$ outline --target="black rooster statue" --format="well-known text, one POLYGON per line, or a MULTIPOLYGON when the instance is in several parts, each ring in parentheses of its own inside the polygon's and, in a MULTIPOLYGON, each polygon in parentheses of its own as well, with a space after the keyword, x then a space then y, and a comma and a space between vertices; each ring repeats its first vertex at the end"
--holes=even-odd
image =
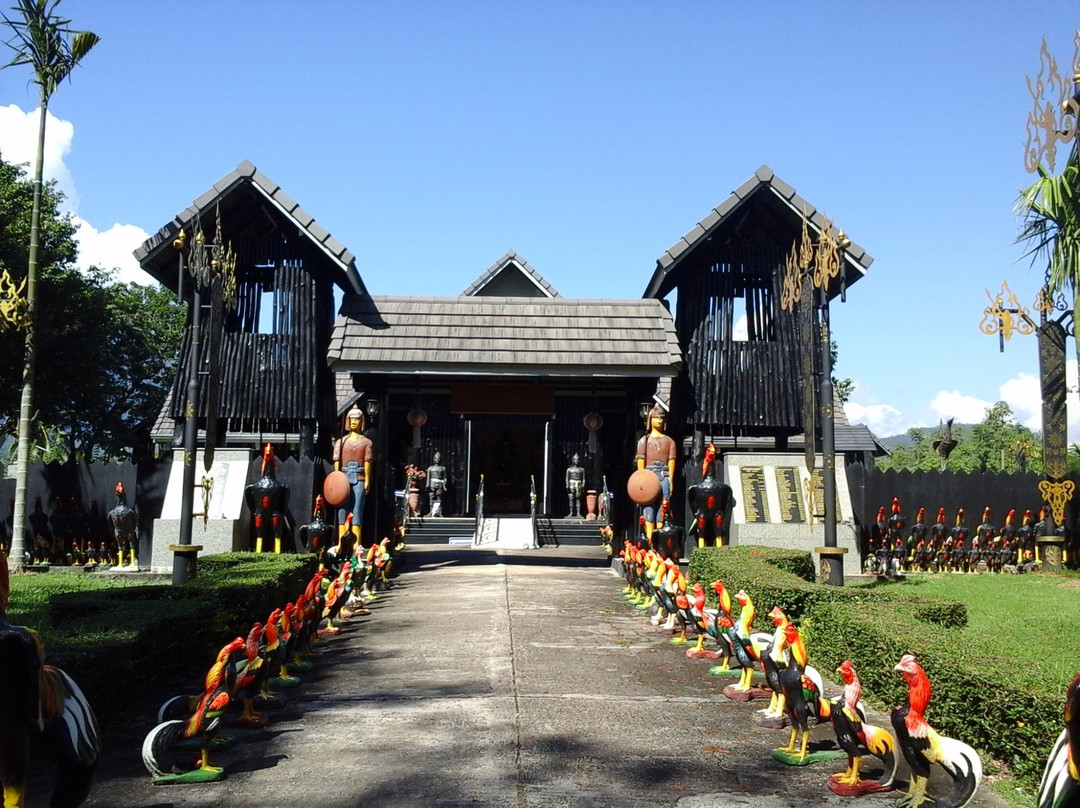
POLYGON ((136 511, 128 505, 124 486, 122 481, 118 481, 115 488, 116 498, 115 506, 107 513, 107 519, 111 527, 118 555, 117 566, 122 567, 128 566, 137 567, 137 553, 139 540, 138 515, 136 511))
POLYGON ((1080 804, 1080 674, 1079 672, 1067 689, 1064 712, 1065 727, 1055 742, 1044 770, 1038 791, 1037 808, 1077 808, 1080 804))
POLYGON ((0 780, 3 784, 2 805, 20 808, 25 805, 27 779, 32 749, 56 761, 58 772, 50 802, 51 808, 76 808, 87 799, 98 759, 99 739, 96 718, 85 696, 73 680, 58 668, 44 664, 44 646, 37 634, 28 628, 11 625, 5 616, 9 595, 9 573, 6 555, 0 553, 0 780))
POLYGON ((982 764, 977 752, 968 745, 958 740, 939 735, 928 723, 924 716, 930 700, 931 690, 929 679, 914 655, 905 654, 895 668, 901 674, 908 686, 908 704, 892 708, 891 722, 903 755, 911 770, 910 786, 906 796, 896 803, 897 808, 916 808, 931 801, 936 808, 964 808, 974 796, 982 779, 982 764), (927 793, 932 763, 941 766, 953 782, 953 794, 931 797, 927 793))
POLYGON ((255 553, 263 552, 265 538, 273 538, 273 552, 278 554, 282 553, 282 543, 285 527, 289 487, 276 479, 276 461, 272 445, 267 441, 263 451, 260 479, 245 488, 245 499, 254 517, 255 553))
POLYGON ((670 503, 669 499, 663 499, 651 540, 653 548, 663 559, 673 559, 676 563, 681 558, 683 550, 684 531, 682 527, 675 524, 669 520, 670 510, 670 503))
POLYGON ((949 418, 943 425, 939 420, 939 435, 938 439, 934 440, 932 446, 935 452, 939 455, 940 461, 940 471, 946 471, 947 469, 949 456, 958 444, 958 442, 952 438, 952 430, 953 418, 949 418))
POLYGON ((324 520, 324 500, 322 494, 317 494, 315 500, 313 510, 313 517, 310 523, 300 526, 298 530, 299 537, 304 546, 306 552, 314 554, 322 561, 325 553, 333 544, 334 530, 333 525, 324 520))
POLYGON ((711 442, 706 448, 702 465, 702 478, 701 482, 688 488, 688 496, 693 512, 693 520, 688 531, 691 537, 696 537, 698 547, 714 546, 719 547, 725 544, 728 533, 728 522, 730 510, 735 504, 731 486, 717 479, 716 470, 716 448, 711 442))

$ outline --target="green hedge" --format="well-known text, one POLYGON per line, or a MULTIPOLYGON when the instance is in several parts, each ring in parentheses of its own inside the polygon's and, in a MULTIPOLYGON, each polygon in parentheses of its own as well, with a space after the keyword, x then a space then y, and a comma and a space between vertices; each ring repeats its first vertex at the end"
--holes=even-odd
MULTIPOLYGON (((861 587, 832 587, 817 583, 813 559, 808 552, 753 546, 696 549, 691 555, 688 576, 690 581, 701 581, 705 586, 710 605, 715 606, 715 595, 709 585, 714 580, 720 579, 733 597, 740 588, 746 590, 753 600, 757 613, 756 627, 772 633, 773 627, 767 615, 770 609, 778 605, 790 619, 798 619, 821 603, 882 601, 895 602, 899 597, 885 588, 861 587)), ((918 605, 921 618, 927 622, 954 627, 967 625, 967 612, 964 603, 913 598, 902 598, 918 605)))
POLYGON ((716 600, 708 584, 719 578, 732 593, 744 588, 754 600, 758 617, 754 626, 760 630, 773 630, 766 613, 776 605, 803 628, 812 665, 836 682, 835 670, 844 659, 850 659, 860 674, 866 700, 882 709, 907 702, 906 686, 894 667, 904 653, 916 653, 931 682, 932 697, 926 718, 942 733, 962 740, 997 760, 1006 762, 1022 782, 1036 784, 1054 740, 1062 727, 1062 693, 1050 686, 1033 687, 1016 674, 1025 663, 1017 649, 1010 645, 1007 616, 1003 616, 1000 648, 981 654, 963 639, 961 631, 967 624, 967 608, 961 603, 913 597, 885 586, 850 585, 838 588, 816 583, 812 556, 805 552, 743 546, 693 551, 688 579, 704 583, 712 601, 716 600))
POLYGON ((237 553, 200 559, 198 577, 182 586, 151 584, 117 586, 115 580, 93 580, 94 574, 62 573, 13 577, 11 620, 38 629, 46 642, 47 661, 67 671, 80 685, 103 720, 124 715, 140 702, 159 701, 175 693, 200 691, 203 677, 221 647, 236 636, 245 636, 254 622, 264 622, 272 610, 294 601, 303 591, 318 565, 314 556, 237 553))
MULTIPOLYGON (((803 626, 812 664, 825 674, 835 670, 844 659, 850 659, 856 667, 867 698, 881 708, 906 703, 907 687, 894 667, 904 653, 915 653, 931 681, 932 695, 926 718, 940 733, 960 739, 993 758, 1008 763, 1016 777, 1033 786, 1040 777, 1052 744, 1062 728, 1062 693, 1022 686, 1010 677, 1010 667, 1024 664, 1021 659, 979 656, 950 629, 928 623, 916 602, 838 602, 821 602, 804 618, 803 626)), ((1009 654, 1007 633, 1003 630, 1001 654, 1009 654)))

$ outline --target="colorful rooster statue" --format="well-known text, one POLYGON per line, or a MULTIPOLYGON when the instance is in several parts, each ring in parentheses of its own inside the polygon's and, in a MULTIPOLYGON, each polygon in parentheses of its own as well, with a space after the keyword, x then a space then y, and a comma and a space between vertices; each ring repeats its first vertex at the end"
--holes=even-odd
POLYGON ((832 700, 830 716, 838 744, 848 754, 848 767, 844 772, 831 775, 827 783, 830 790, 841 796, 859 796, 864 794, 891 790, 897 767, 896 742, 888 731, 866 723, 864 710, 861 702, 861 683, 850 660, 845 660, 837 670, 845 684, 842 695, 832 700), (883 763, 883 770, 879 780, 863 780, 860 776, 861 759, 867 756, 876 757, 883 763))
POLYGON ((1038 789, 1037 808, 1075 808, 1080 805, 1080 672, 1067 688, 1064 712, 1065 727, 1055 742, 1049 757, 1038 789))
POLYGON ((150 731, 143 741, 142 756, 144 764, 156 783, 163 784, 216 781, 225 778, 225 769, 210 765, 209 753, 223 714, 230 703, 229 662, 233 654, 245 646, 244 640, 238 637, 221 649, 206 676, 204 692, 195 711, 186 720, 176 719, 163 722, 150 731))
POLYGON ((3 786, 2 805, 20 808, 25 805, 26 786, 32 751, 46 752, 57 763, 58 773, 50 803, 53 808, 76 808, 87 799, 98 759, 99 743, 97 720, 83 693, 72 679, 60 669, 44 664, 45 648, 35 631, 8 623, 6 612, 10 589, 7 556, 0 552, 0 780, 3 786))
POLYGON ((724 688, 723 693, 727 698, 737 701, 747 701, 757 698, 762 698, 772 695, 767 688, 753 686, 754 662, 760 662, 762 651, 768 647, 772 640, 771 635, 763 633, 752 633, 751 629, 756 613, 754 602, 745 590, 740 590, 735 596, 741 607, 737 624, 729 633, 733 641, 733 652, 741 667, 739 682, 724 688))
POLYGON ((931 690, 929 679, 914 655, 908 654, 902 657, 895 669, 901 674, 908 686, 908 705, 892 708, 891 722, 902 752, 911 770, 910 786, 906 796, 897 803, 898 808, 917 808, 927 802, 932 802, 935 808, 962 808, 968 804, 975 794, 982 778, 982 763, 975 750, 958 740, 939 735, 927 722, 924 715, 930 700, 931 690), (931 798, 927 793, 932 763, 941 766, 953 781, 953 794, 931 798))
POLYGON ((785 622, 783 636, 789 654, 787 665, 780 670, 779 677, 783 698, 783 708, 791 729, 788 745, 772 750, 772 758, 790 765, 801 765, 844 757, 844 753, 833 750, 810 752, 808 748, 811 721, 817 724, 830 719, 832 704, 824 697, 822 680, 818 672, 807 664, 808 657, 805 645, 798 629, 792 622, 785 622))

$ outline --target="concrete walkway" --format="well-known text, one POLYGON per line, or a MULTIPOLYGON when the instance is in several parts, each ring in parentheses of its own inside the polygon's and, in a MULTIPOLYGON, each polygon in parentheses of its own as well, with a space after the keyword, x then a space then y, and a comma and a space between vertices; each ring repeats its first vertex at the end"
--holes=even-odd
MULTIPOLYGON (((768 750, 787 741, 787 731, 761 729, 749 719, 759 704, 735 704, 720 694, 727 681, 707 676, 708 662, 689 660, 621 599, 622 580, 610 571, 600 548, 582 547, 506 553, 443 547, 407 550, 398 584, 377 602, 370 616, 352 618, 320 654, 319 667, 289 694, 290 705, 263 731, 235 731, 243 742, 214 758, 230 775, 218 784, 154 787, 140 762, 139 743, 154 721, 111 735, 89 806, 160 808, 171 806, 289 806, 293 808, 448 808, 460 806, 677 808, 890 804, 896 794, 846 801, 829 793, 823 781, 843 763, 794 768, 772 761, 768 750)), ((985 787, 974 805, 1003 805, 985 787)), ((816 728, 813 738, 831 738, 830 727, 816 728)))

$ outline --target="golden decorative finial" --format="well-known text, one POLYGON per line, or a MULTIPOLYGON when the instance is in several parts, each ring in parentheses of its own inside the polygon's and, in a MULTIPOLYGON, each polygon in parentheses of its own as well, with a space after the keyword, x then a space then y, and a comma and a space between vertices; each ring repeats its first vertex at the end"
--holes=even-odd
POLYGON ((999 292, 992 296, 988 290, 984 290, 991 305, 986 307, 979 328, 982 333, 989 335, 1001 334, 1005 341, 1010 340, 1014 333, 1026 336, 1035 333, 1036 327, 1027 308, 1020 306, 1018 299, 1004 281, 999 292))
POLYGON ((186 232, 182 227, 177 236, 173 241, 172 244, 177 251, 185 249, 187 239, 186 232))

